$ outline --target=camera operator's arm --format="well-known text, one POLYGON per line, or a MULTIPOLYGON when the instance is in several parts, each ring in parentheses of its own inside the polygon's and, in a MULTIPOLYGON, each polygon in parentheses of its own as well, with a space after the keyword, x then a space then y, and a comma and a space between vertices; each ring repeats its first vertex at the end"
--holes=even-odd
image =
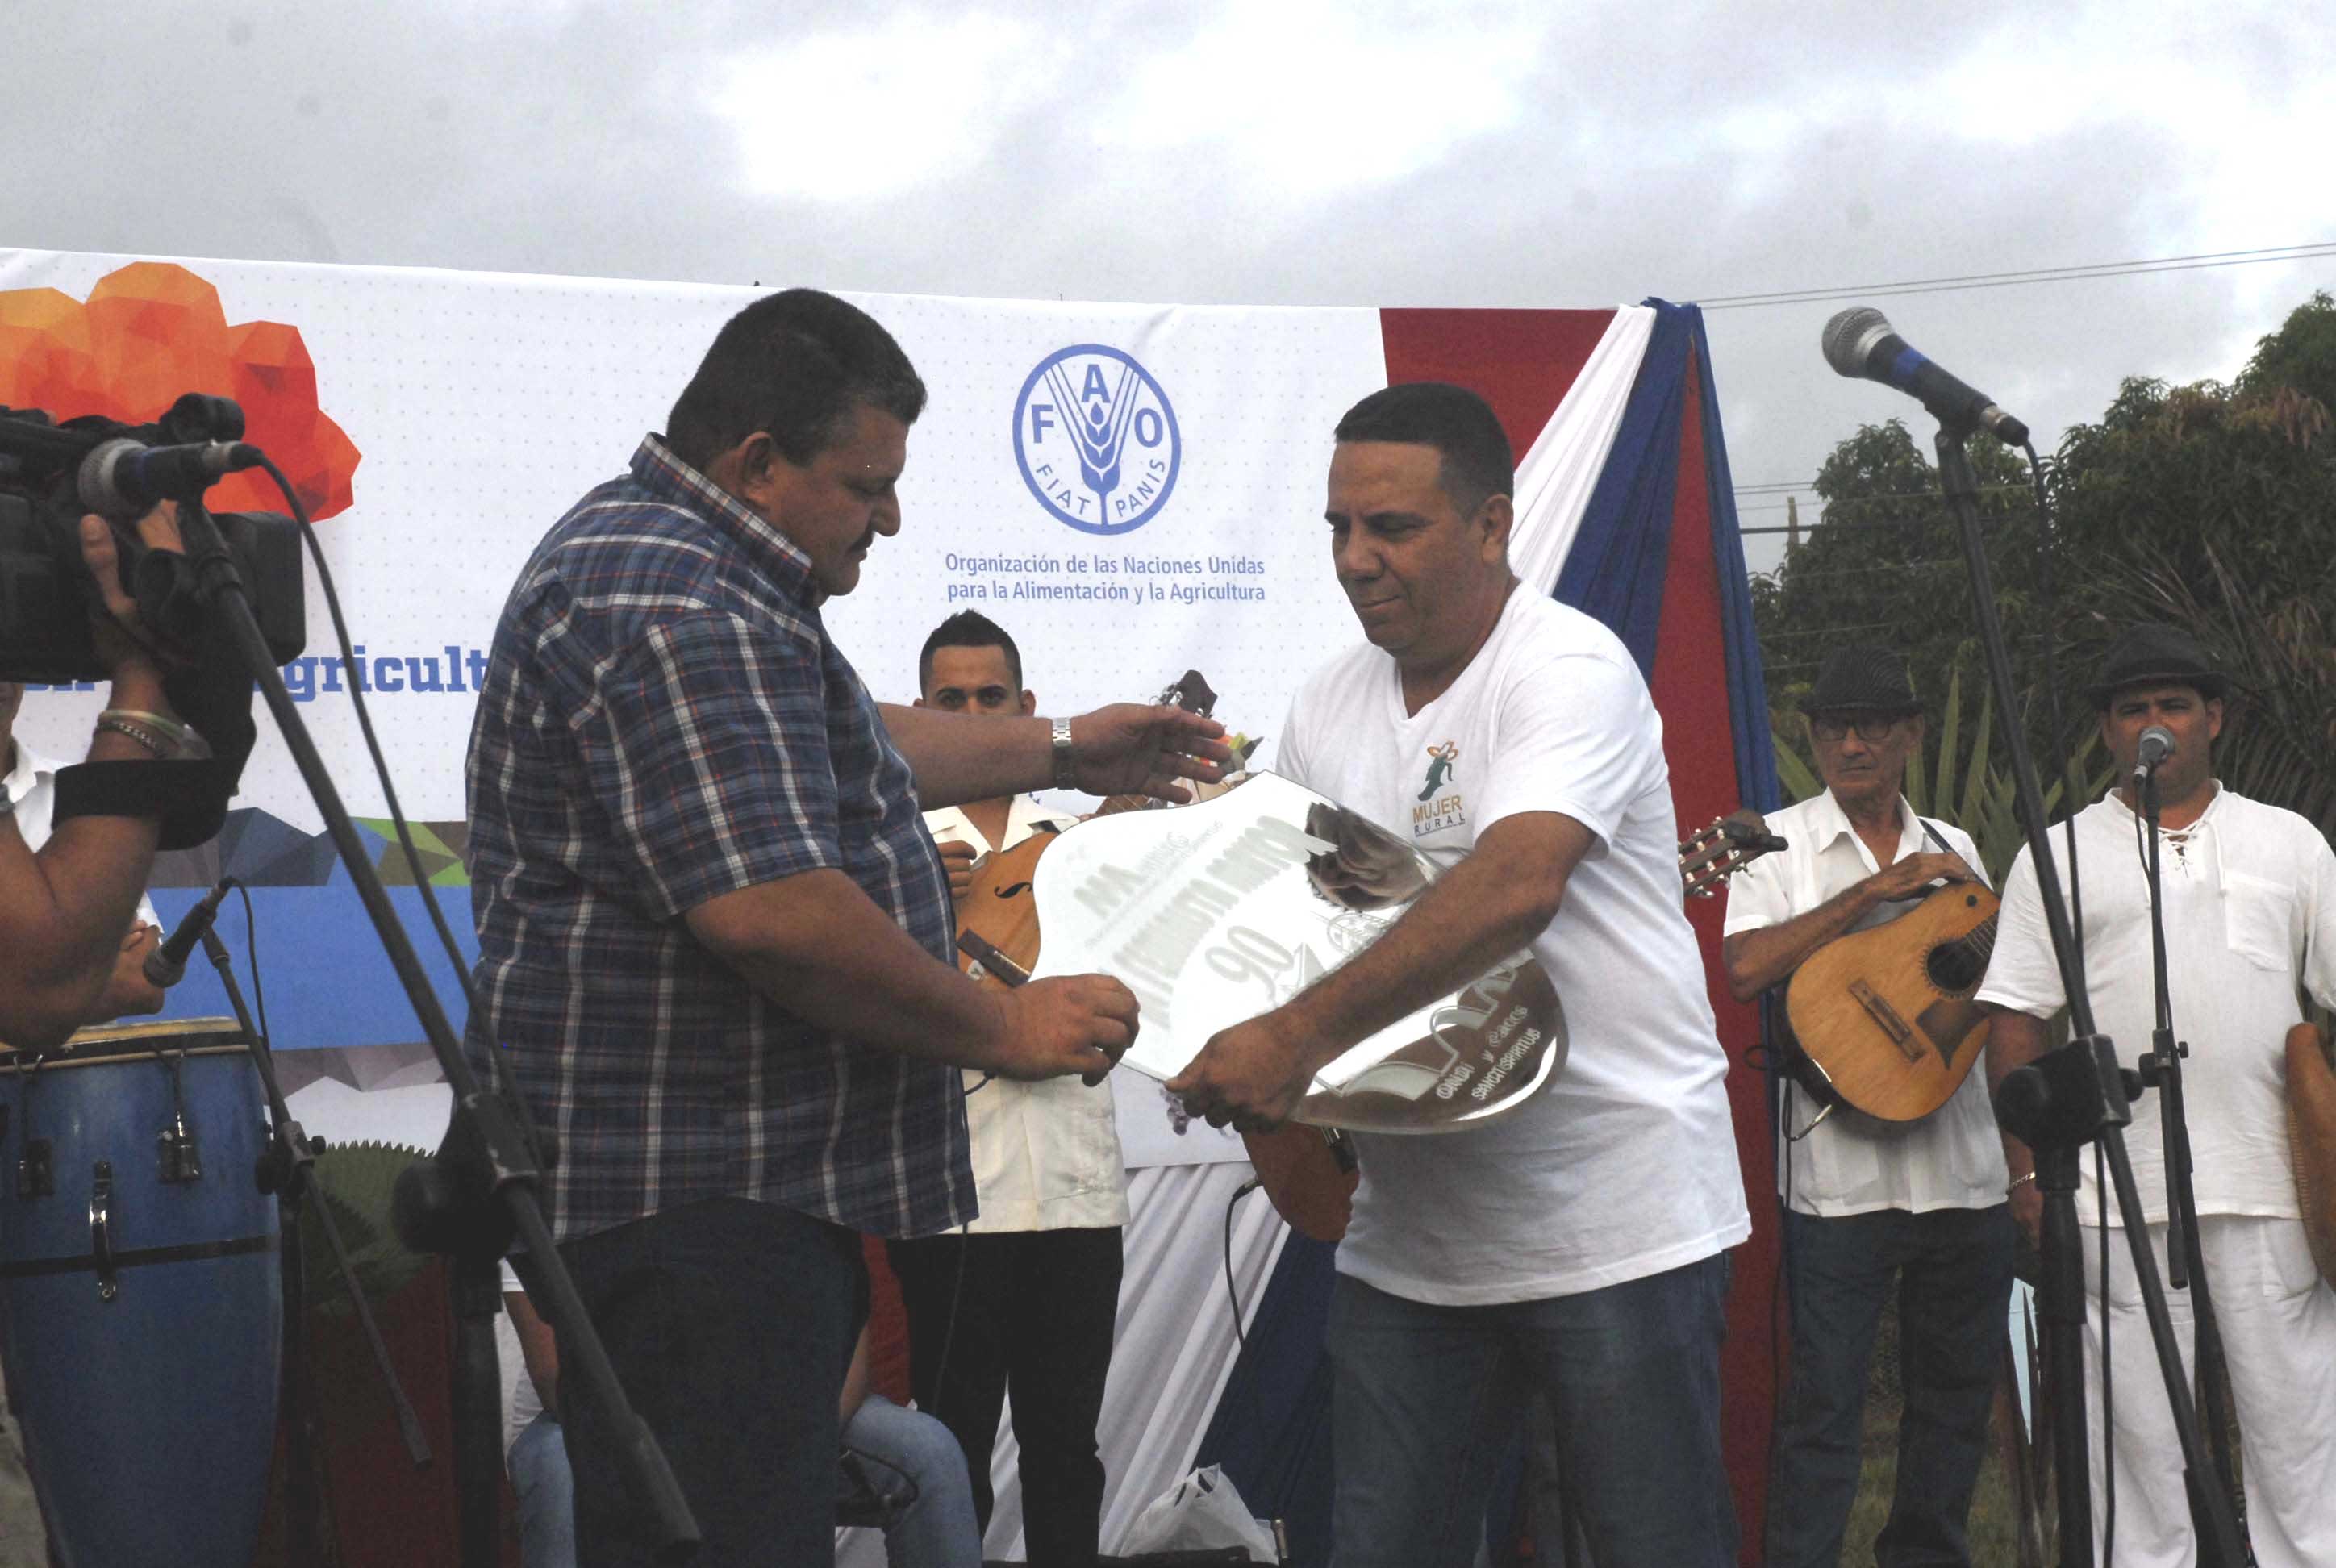
MULTIPOLYGON (((159 816, 89 815, 61 822, 37 854, 29 849, 11 821, 0 817, 0 950, 10 954, 7 978, 0 980, 0 1039, 23 1049, 56 1044, 96 1011, 108 989, 152 862, 160 833, 159 816)), ((175 724, 159 665, 137 637, 136 609, 120 585, 113 537, 101 519, 83 520, 82 550, 110 618, 96 621, 95 647, 112 675, 110 707, 153 715, 175 724)), ((92 740, 88 761, 136 763, 156 760, 160 753, 131 735, 102 728, 92 740)), ((160 508, 139 523, 141 536, 151 549, 180 549, 175 515, 160 508)))

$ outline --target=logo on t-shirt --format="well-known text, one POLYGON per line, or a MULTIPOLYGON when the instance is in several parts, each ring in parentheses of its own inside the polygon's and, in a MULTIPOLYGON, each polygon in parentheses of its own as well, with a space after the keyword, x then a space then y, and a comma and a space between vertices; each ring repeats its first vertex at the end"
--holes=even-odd
POLYGON ((1456 741, 1450 740, 1426 748, 1427 759, 1424 786, 1416 797, 1411 830, 1416 838, 1465 823, 1464 795, 1454 786, 1459 747, 1456 741))

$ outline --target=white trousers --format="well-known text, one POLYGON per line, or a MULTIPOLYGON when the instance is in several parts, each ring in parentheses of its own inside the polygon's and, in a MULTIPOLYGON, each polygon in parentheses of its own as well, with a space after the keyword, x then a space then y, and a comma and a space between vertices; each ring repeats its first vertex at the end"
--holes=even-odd
MULTIPOLYGON (((2317 1274, 2300 1221, 2210 1215, 2200 1220, 2200 1242, 2243 1437, 2247 1527, 2261 1568, 2328 1568, 2336 1563, 2336 1292, 2317 1274)), ((2196 1555, 2174 1424, 2124 1233, 2112 1230, 2107 1310, 2112 1356, 2117 1519, 2112 1550, 2117 1568, 2189 1568, 2196 1555)), ((2099 1231, 2086 1227, 2086 1392, 2097 1563, 2106 1545, 2100 1381, 2101 1325, 2099 1231)), ((2168 1290, 2168 1306, 2186 1369, 2195 1378, 2191 1293, 2168 1290)), ((2149 1227, 2161 1281, 2166 1269, 2166 1228, 2149 1227)))

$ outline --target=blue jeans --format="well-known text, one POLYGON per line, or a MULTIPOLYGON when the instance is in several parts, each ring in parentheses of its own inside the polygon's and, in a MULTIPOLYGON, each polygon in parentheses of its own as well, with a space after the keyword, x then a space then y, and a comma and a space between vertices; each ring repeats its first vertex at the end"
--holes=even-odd
POLYGON ((575 1568, 576 1555, 572 1476, 560 1423, 547 1412, 539 1414, 513 1442, 507 1456, 507 1469, 516 1495, 522 1568, 575 1568))
POLYGON ((1895 1492, 1889 1518, 1874 1545, 1883 1568, 1968 1564, 1966 1518, 1983 1454, 2007 1323, 2015 1232, 2006 1204, 1983 1210, 1883 1211, 1827 1219, 1788 1211, 1784 1224, 1792 1329, 1792 1359, 1783 1420, 1777 1431, 1766 1535, 1769 1568, 1835 1564, 1860 1478, 1863 1417, 1872 1347, 1893 1275, 1897 1276, 1903 1414, 1899 1429, 1895 1492))
POLYGON ((857 1490, 880 1507, 890 1568, 982 1568, 981 1540, 964 1455, 950 1430, 936 1418, 896 1405, 881 1394, 870 1392, 843 1429, 844 1469, 848 1490, 857 1490))
MULTIPOLYGON (((899 1407, 871 1392, 844 1428, 844 1494, 870 1503, 880 1516, 891 1568, 981 1568, 981 1548, 962 1454, 949 1429, 933 1418, 899 1407)), ((572 1476, 560 1424, 548 1414, 539 1415, 514 1441, 506 1463, 517 1498, 522 1568, 577 1568, 572 1476)))
POLYGON ((1668 1271, 1578 1295, 1479 1307, 1439 1307, 1397 1298, 1341 1274, 1335 1284, 1327 1343, 1333 1366, 1334 1568, 1466 1568, 1475 1561, 1494 1469, 1510 1447, 1530 1393, 1545 1392, 1554 1410, 1558 1461, 1600 1568, 1734 1568, 1737 1531, 1719 1443, 1719 1356, 1729 1264, 1722 1253, 1668 1271))

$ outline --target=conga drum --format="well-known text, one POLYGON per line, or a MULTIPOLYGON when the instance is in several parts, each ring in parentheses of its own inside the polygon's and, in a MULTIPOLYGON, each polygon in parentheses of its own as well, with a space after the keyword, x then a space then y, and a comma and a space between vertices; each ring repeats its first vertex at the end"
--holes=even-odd
POLYGON ((264 1093, 241 1033, 229 1019, 157 1021, 86 1030, 47 1054, 0 1054, 0 1350, 58 1568, 169 1563, 191 1568, 247 1568, 257 1544, 277 1420, 282 1309, 277 1201, 258 1191, 254 1170, 270 1138, 264 1093))

